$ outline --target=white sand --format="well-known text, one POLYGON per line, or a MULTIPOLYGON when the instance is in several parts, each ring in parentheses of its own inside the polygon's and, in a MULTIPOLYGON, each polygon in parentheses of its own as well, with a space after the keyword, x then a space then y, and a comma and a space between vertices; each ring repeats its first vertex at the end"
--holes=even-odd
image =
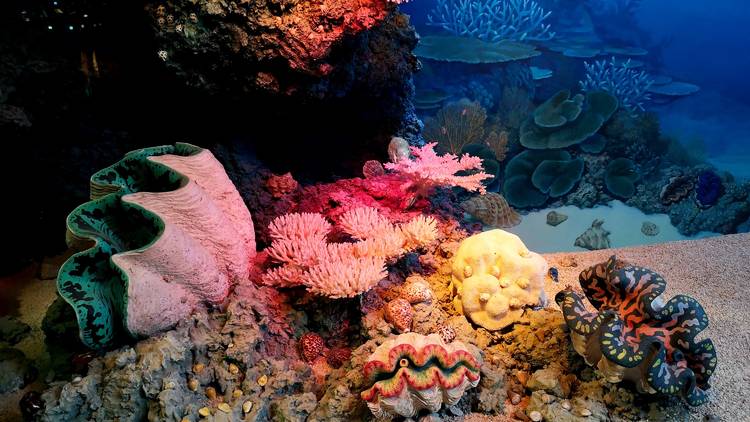
POLYGON ((593 219, 604 219, 603 227, 610 232, 610 242, 612 248, 652 244, 670 241, 703 238, 717 235, 716 233, 704 232, 689 237, 680 234, 675 227, 670 224, 669 217, 665 214, 655 214, 647 215, 638 209, 626 205, 620 201, 613 201, 607 206, 599 206, 592 208, 583 209, 573 206, 567 206, 533 212, 523 216, 522 222, 517 226, 506 230, 518 235, 530 250, 541 253, 572 251, 584 251, 585 249, 574 246, 575 239, 591 226, 593 219), (557 226, 551 226, 546 223, 546 216, 551 210, 568 215, 568 219, 557 226), (646 236, 641 231, 642 224, 646 221, 654 223, 659 227, 659 234, 655 236, 646 236))

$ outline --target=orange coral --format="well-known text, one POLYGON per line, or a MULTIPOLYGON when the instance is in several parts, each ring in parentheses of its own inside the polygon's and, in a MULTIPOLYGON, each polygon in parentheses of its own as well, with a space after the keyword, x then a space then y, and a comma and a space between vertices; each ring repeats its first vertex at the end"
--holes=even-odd
POLYGON ((293 192, 299 187, 299 183, 294 179, 290 172, 283 175, 272 175, 267 179, 266 184, 267 189, 269 190, 274 198, 280 198, 289 193, 293 192))

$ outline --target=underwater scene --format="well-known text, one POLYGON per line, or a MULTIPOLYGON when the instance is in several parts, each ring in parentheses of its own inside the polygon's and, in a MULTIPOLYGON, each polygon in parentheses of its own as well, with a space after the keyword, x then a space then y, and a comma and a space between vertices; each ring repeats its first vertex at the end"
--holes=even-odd
POLYGON ((750 254, 750 2, 739 0, 276 0, 4 0, 0 6, 0 169, 6 244, 0 256, 0 421, 215 421, 614 422, 635 421, 750 422, 750 308, 745 302, 750 254))

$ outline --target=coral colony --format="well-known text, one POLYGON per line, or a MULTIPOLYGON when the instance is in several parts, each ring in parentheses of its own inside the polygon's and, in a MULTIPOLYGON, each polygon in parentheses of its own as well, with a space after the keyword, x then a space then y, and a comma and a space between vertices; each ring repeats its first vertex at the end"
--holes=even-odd
MULTIPOLYGON (((78 51, 63 79, 83 70, 87 86, 69 98, 43 84, 57 69, 34 58, 26 71, 7 72, 0 62, 0 139, 21 148, 27 138, 45 138, 51 131, 35 132, 36 126, 71 120, 90 136, 111 137, 101 144, 60 148, 75 166, 48 166, 66 175, 64 188, 40 169, 45 190, 13 202, 39 204, 59 187, 59 240, 69 251, 29 271, 50 282, 50 304, 42 321, 49 367, 36 383, 31 359, 13 347, 30 328, 10 318, 0 318, 0 394, 20 401, 19 415, 29 421, 454 421, 475 412, 502 420, 536 421, 688 420, 701 411, 726 407, 712 392, 711 382, 724 382, 716 359, 729 348, 725 339, 708 330, 711 288, 734 256, 723 256, 709 271, 668 256, 665 244, 614 252, 591 252, 618 246, 625 235, 639 236, 645 244, 668 235, 750 231, 750 185, 710 165, 697 150, 660 132, 659 117, 645 106, 650 102, 666 105, 699 90, 697 86, 655 73, 645 49, 599 36, 592 7, 610 14, 635 13, 639 1, 436 0, 420 37, 404 12, 406 0, 243 1, 176 0, 139 5, 150 49, 123 55, 135 63, 109 63, 108 51, 80 71, 78 51), (185 128, 157 131, 158 145, 144 147, 141 125, 115 130, 81 123, 69 116, 95 116, 79 104, 104 104, 94 93, 119 84, 118 73, 140 66, 137 57, 147 57, 150 72, 169 80, 156 103, 185 128), (619 206, 650 214, 632 225, 628 214, 597 214, 619 206), (576 253, 543 254, 559 234, 576 253), (34 100, 49 92, 56 102, 37 104, 16 94, 31 86, 34 100), (684 281, 689 271, 707 287, 703 291, 684 281), (543 6, 577 5, 555 14, 543 6), (583 61, 607 54, 612 59, 583 61), (190 140, 208 133, 217 138, 190 140)), ((23 12, 24 30, 48 22, 89 22, 84 4, 53 5, 23 12)), ((22 236, 48 208, 43 204, 31 217, 16 216, 22 236)), ((138 85, 130 81, 113 98, 138 85)), ((42 33, 60 33, 56 23, 42 33)))
POLYGON ((550 29, 552 25, 543 23, 552 13, 545 10, 534 0, 437 0, 437 4, 428 17, 429 24, 443 29, 458 36, 473 37, 492 42, 504 40, 531 41, 548 40, 553 38, 556 34, 550 29))
POLYGON ((617 97, 621 106, 629 110, 644 110, 644 104, 651 99, 649 91, 654 81, 645 71, 634 69, 630 67, 631 60, 629 59, 619 64, 613 56, 609 61, 601 60, 591 63, 585 62, 584 65, 586 70, 585 79, 580 82, 581 89, 585 91, 605 91, 617 97))

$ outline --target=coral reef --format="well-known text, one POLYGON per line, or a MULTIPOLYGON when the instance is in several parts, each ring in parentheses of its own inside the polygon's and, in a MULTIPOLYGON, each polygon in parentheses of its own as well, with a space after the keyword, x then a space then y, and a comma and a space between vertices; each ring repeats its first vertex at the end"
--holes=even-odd
POLYGON ((592 63, 584 62, 586 72, 584 80, 580 81, 582 91, 605 91, 617 97, 621 106, 630 111, 645 110, 644 104, 650 100, 650 88, 654 82, 645 71, 633 69, 630 65, 631 59, 619 63, 613 55, 611 60, 599 60, 592 63))
POLYGON ((91 201, 80 206, 70 214, 67 221, 71 243, 83 239, 95 240, 95 246, 75 254, 62 266, 58 278, 58 290, 77 312, 82 341, 90 347, 102 347, 114 340, 121 325, 129 335, 144 336, 169 328, 203 302, 219 303, 225 299, 231 283, 247 279, 250 261, 256 252, 251 216, 221 165, 210 152, 187 144, 134 150, 117 163, 95 174, 91 179, 91 201))
POLYGON ((490 192, 484 195, 474 197, 461 203, 462 208, 473 217, 477 219, 487 226, 494 228, 511 228, 521 223, 521 216, 512 208, 508 204, 504 197, 498 193, 490 192))
POLYGON ((605 183, 609 192, 618 197, 626 199, 632 197, 635 193, 635 182, 638 180, 639 176, 633 161, 627 158, 618 158, 613 160, 607 165, 605 177, 605 183))
POLYGON ((455 308, 476 324, 490 330, 499 330, 515 322, 528 306, 543 306, 546 302, 543 286, 548 273, 548 266, 543 257, 528 250, 518 236, 501 230, 497 229, 473 235, 463 240, 457 250, 452 263, 452 280, 451 287, 454 297, 453 301, 455 308))
POLYGON ((590 250, 597 250, 610 248, 610 242, 609 238, 610 232, 603 228, 604 220, 595 219, 590 227, 575 240, 574 245, 583 248, 590 250))
POLYGON ((268 230, 273 241, 267 252, 270 257, 281 265, 267 271, 263 276, 263 282, 269 285, 288 287, 303 285, 311 292, 333 298, 351 297, 366 292, 386 276, 385 264, 389 260, 394 260, 404 253, 428 244, 437 238, 436 221, 431 217, 419 216, 404 224, 395 226, 375 209, 366 207, 349 210, 342 215, 337 227, 358 241, 353 243, 328 243, 326 239, 332 229, 331 225, 321 214, 305 213, 294 213, 281 216, 273 220, 268 230))
POLYGON ((525 120, 521 126, 520 142, 524 147, 532 149, 550 149, 563 148, 583 142, 599 130, 604 123, 608 121, 618 106, 617 98, 610 94, 602 91, 593 91, 587 92, 584 100, 582 95, 578 94, 571 99, 570 91, 564 89, 553 96, 540 106, 525 120))
POLYGON ((470 144, 463 147, 460 154, 469 154, 467 155, 478 157, 482 159, 482 167, 484 172, 494 177, 483 180, 483 184, 488 188, 492 189, 496 184, 500 176, 501 170, 501 166, 499 160, 497 160, 497 153, 490 148, 485 142, 480 144, 470 144))
POLYGON ((597 366, 609 382, 632 381, 643 392, 682 395, 690 405, 697 406, 707 401, 708 381, 716 366, 716 353, 710 338, 697 342, 695 337, 708 326, 708 318, 699 303, 688 296, 678 295, 666 302, 662 295, 667 286, 664 279, 652 271, 641 267, 625 265, 613 256, 606 262, 590 267, 582 272, 579 279, 588 299, 598 312, 592 313, 586 310, 581 298, 569 290, 558 293, 555 300, 562 308, 575 350, 585 358, 587 363, 597 366))
POLYGON ((413 417, 423 408, 436 413, 443 404, 451 406, 457 403, 467 389, 476 387, 480 379, 479 370, 481 359, 470 351, 463 343, 456 341, 446 344, 436 333, 426 336, 414 333, 408 333, 389 340, 380 345, 368 359, 364 367, 365 377, 373 384, 360 394, 376 418, 382 419, 396 416, 413 417))
POLYGON ((536 1, 522 0, 438 0, 435 7, 428 16, 428 24, 439 27, 458 36, 473 37, 493 42, 510 39, 514 40, 545 41, 553 38, 555 33, 550 30, 550 25, 543 22, 550 16, 551 12, 545 11, 536 1))

